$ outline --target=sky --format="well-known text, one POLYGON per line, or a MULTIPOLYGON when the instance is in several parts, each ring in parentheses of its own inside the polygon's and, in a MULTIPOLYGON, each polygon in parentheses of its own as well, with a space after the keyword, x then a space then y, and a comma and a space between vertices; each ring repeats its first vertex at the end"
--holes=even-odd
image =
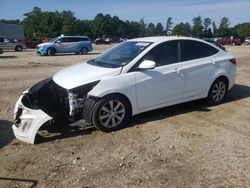
POLYGON ((250 22, 250 0, 176 0, 172 1, 168 0, 0 0, 0 19, 18 19, 22 20, 24 17, 24 13, 30 12, 35 6, 39 7, 44 11, 56 11, 71 10, 78 19, 93 20, 97 13, 109 14, 112 16, 117 15, 121 20, 139 21, 142 17, 147 24, 151 22, 155 24, 159 22, 165 25, 168 17, 172 17, 175 25, 181 22, 187 22, 192 23, 192 18, 193 18, 199 15, 203 18, 209 17, 219 25, 221 18, 225 16, 229 18, 230 26, 233 26, 239 23, 250 22))

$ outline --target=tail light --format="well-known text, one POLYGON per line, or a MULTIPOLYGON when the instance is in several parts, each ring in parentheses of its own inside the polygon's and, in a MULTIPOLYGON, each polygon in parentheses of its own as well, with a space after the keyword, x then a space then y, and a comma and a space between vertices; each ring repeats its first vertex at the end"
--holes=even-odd
POLYGON ((237 65, 237 62, 235 58, 229 60, 232 64, 237 65))

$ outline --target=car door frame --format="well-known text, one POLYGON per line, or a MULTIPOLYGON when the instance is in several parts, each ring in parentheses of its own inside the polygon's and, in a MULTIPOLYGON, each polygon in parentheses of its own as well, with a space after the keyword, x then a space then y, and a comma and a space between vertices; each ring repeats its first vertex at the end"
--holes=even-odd
POLYGON ((159 70, 160 71, 164 72, 164 74, 173 75, 171 76, 177 77, 179 78, 179 82, 180 86, 182 89, 180 89, 180 96, 173 99, 167 98, 154 104, 149 105, 141 106, 140 96, 138 96, 138 84, 137 80, 135 83, 136 87, 136 92, 137 110, 140 112, 147 111, 153 109, 155 109, 166 106, 179 103, 183 98, 184 85, 185 83, 184 76, 180 70, 179 71, 180 57, 180 49, 179 40, 171 40, 169 41, 165 41, 157 45, 152 48, 140 58, 128 72, 135 72, 135 79, 138 78, 139 74, 145 74, 145 77, 156 76, 160 74, 159 70), (178 61, 175 63, 165 65, 156 67, 155 69, 144 70, 140 70, 137 68, 142 61, 143 58, 149 53, 157 47, 166 43, 170 42, 172 41, 176 41, 178 46, 178 51, 177 53, 178 57, 178 61))

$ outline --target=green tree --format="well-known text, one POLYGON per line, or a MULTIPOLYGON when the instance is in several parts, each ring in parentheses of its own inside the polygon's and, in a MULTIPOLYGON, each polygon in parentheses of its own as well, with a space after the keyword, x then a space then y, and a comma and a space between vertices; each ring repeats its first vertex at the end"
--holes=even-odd
POLYGON ((149 23, 146 30, 146 36, 154 36, 155 34, 154 35, 155 29, 155 25, 153 23, 149 23))
POLYGON ((32 11, 24 14, 25 17, 23 21, 24 27, 25 36, 27 37, 31 37, 35 36, 42 37, 41 31, 43 26, 41 23, 42 17, 42 12, 40 8, 38 7, 34 7, 32 11))
POLYGON ((157 23, 155 27, 154 35, 159 36, 163 35, 164 31, 164 28, 162 24, 161 23, 157 23))
POLYGON ((214 37, 217 37, 218 35, 218 31, 215 21, 213 21, 212 24, 212 32, 214 37))
POLYGON ((236 30, 236 34, 234 36, 236 35, 242 38, 250 36, 250 23, 241 23, 243 24, 239 24, 234 27, 234 30, 236 30))
POLYGON ((203 28, 204 28, 202 23, 202 19, 201 16, 196 16, 198 17, 193 18, 192 22, 193 20, 192 34, 194 37, 201 38, 203 37, 203 28))
POLYGON ((166 26, 166 30, 165 31, 166 35, 170 35, 170 34, 172 30, 173 21, 172 23, 172 17, 168 17, 167 19, 166 26))
POLYGON ((175 26, 172 31, 172 35, 188 36, 191 36, 192 29, 190 24, 188 23, 184 23, 180 22, 182 23, 175 25, 175 26))
POLYGON ((223 17, 220 22, 220 24, 218 30, 218 36, 223 37, 230 36, 231 34, 229 27, 230 23, 228 18, 227 17, 223 17))
POLYGON ((204 29, 204 37, 209 38, 211 37, 211 31, 210 26, 212 22, 213 21, 209 18, 205 18, 203 21, 204 29))
POLYGON ((20 20, 18 19, 12 20, 0 19, 0 23, 13 24, 21 25, 22 24, 20 20))

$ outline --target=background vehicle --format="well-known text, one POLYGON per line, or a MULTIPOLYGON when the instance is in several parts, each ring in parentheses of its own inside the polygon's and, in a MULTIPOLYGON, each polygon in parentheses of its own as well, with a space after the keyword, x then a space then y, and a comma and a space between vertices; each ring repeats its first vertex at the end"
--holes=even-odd
POLYGON ((244 43, 244 44, 249 45, 250 43, 250 37, 246 37, 244 43))
POLYGON ((38 46, 37 45, 41 44, 42 42, 42 40, 36 38, 33 38, 26 40, 25 43, 27 47, 27 48, 34 49, 38 46))
POLYGON ((239 38, 227 37, 229 38, 226 38, 218 39, 217 42, 222 45, 235 45, 233 46, 237 45, 241 45, 243 41, 239 38))
POLYGON ((100 38, 96 38, 94 41, 95 44, 97 45, 102 44, 106 44, 107 45, 112 43, 113 42, 112 38, 104 38, 106 39, 100 38))
POLYGON ((86 54, 93 50, 92 43, 88 37, 84 36, 61 36, 56 38, 55 38, 46 43, 44 43, 37 45, 36 52, 37 54, 42 55, 48 55, 53 56, 57 53, 67 53, 86 54))
POLYGON ((211 104, 220 104, 225 97, 229 89, 233 87, 236 74, 236 60, 231 54, 214 45, 201 40, 183 37, 150 37, 146 38, 133 39, 119 44, 94 59, 87 62, 71 66, 61 71, 50 78, 43 80, 24 92, 22 96, 17 101, 14 113, 15 119, 15 123, 12 127, 17 138, 30 143, 34 143, 36 133, 44 123, 48 123, 67 122, 71 123, 83 119, 87 122, 94 125, 97 129, 107 132, 114 131, 122 128, 126 123, 130 116, 151 110, 189 101, 204 98, 211 104))
POLYGON ((13 40, 9 38, 3 37, 0 36, 0 49, 1 47, 4 51, 7 50, 14 50, 19 52, 24 50, 22 49, 26 49, 26 45, 24 43, 20 42, 16 42, 13 40))
POLYGON ((218 40, 215 38, 203 38, 204 41, 211 43, 217 46, 225 51, 226 51, 226 48, 219 43, 218 44, 218 40))

